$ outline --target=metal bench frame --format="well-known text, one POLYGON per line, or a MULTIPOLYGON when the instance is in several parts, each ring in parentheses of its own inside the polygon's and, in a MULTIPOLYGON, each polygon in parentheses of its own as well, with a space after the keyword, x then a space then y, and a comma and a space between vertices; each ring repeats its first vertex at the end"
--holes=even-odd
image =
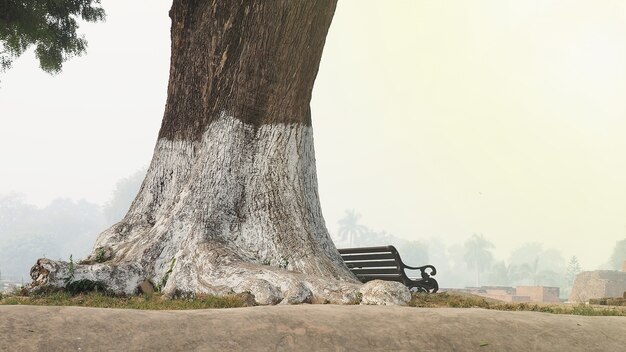
POLYGON ((426 265, 418 267, 409 266, 403 263, 398 252, 394 246, 388 245, 389 246, 371 247, 349 248, 338 249, 345 264, 356 277, 363 283, 374 280, 381 280, 401 282, 412 291, 434 293, 438 291, 438 282, 430 276, 436 275, 436 268, 431 265, 426 265), (420 274, 421 278, 410 278, 405 271, 406 269, 413 270, 420 270, 420 274))

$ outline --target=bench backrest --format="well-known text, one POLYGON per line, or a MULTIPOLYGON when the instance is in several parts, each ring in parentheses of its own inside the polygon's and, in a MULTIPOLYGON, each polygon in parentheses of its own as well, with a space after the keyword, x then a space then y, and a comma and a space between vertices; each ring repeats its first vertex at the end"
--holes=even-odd
POLYGON ((406 284, 408 279, 404 271, 402 262, 398 253, 395 247, 391 246, 370 247, 348 248, 338 249, 341 256, 347 266, 357 277, 361 282, 365 282, 378 279, 389 281, 398 281, 406 284))

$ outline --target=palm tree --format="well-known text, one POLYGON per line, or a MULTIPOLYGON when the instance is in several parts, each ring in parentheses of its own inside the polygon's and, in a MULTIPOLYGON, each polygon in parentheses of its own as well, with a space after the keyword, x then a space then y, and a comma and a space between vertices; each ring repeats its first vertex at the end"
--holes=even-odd
POLYGON ((345 217, 339 220, 340 227, 338 233, 339 236, 342 241, 348 241, 348 246, 354 246, 356 239, 368 231, 367 227, 358 223, 361 215, 357 213, 353 210, 346 210, 345 213, 346 213, 345 217))
POLYGON ((494 264, 491 268, 489 279, 489 284, 502 285, 507 286, 511 286, 515 280, 519 277, 520 268, 516 265, 510 264, 506 264, 505 261, 499 261, 494 264))
POLYGON ((532 281, 533 285, 538 286, 546 283, 547 282, 558 282, 559 278, 559 274, 552 270, 544 269, 543 271, 539 264, 540 262, 540 258, 538 255, 532 263, 525 263, 520 266, 521 276, 532 281))
POLYGON ((470 269, 474 269, 476 274, 476 286, 479 286, 480 278, 480 272, 488 268, 493 259, 493 255, 490 250, 495 246, 482 235, 473 234, 471 238, 464 243, 465 249, 464 260, 470 269))

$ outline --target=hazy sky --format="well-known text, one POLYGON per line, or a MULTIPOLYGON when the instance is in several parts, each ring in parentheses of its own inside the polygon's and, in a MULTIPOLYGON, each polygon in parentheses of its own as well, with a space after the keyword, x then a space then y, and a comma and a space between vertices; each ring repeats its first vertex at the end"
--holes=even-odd
MULTIPOLYGON (((496 257, 504 260, 512 249, 527 241, 537 241, 560 250, 566 258, 577 254, 584 269, 592 269, 605 262, 615 242, 626 237, 626 2, 581 0, 384 1, 340 0, 329 35, 313 96, 312 107, 320 193, 328 229, 334 231, 346 208, 362 213, 364 225, 410 239, 440 238, 447 243, 463 241, 473 233, 482 233, 496 245, 496 257)), ((149 163, 163 113, 169 65, 169 19, 166 15, 172 0, 102 1, 108 15, 107 23, 82 25, 89 42, 88 54, 65 63, 63 74, 53 77, 39 70, 31 52, 15 62, 14 67, 0 78, 0 194, 17 191, 36 204, 43 205, 59 195, 103 204, 110 196, 116 181, 149 163)))

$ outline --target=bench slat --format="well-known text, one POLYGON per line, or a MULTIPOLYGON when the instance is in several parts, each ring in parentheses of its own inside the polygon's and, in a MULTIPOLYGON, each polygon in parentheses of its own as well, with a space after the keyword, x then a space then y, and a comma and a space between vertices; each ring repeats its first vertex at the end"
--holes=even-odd
POLYGON ((352 271, 352 272, 358 276, 358 275, 379 274, 383 275, 386 274, 390 274, 400 276, 403 274, 397 269, 386 269, 382 268, 368 269, 363 269, 355 268, 350 270, 352 271))
POLYGON ((346 264, 350 269, 354 268, 371 267, 375 267, 384 268, 391 267, 398 268, 399 266, 398 262, 392 260, 370 261, 349 261, 345 260, 346 264))
POLYGON ((372 254, 350 254, 342 255, 342 259, 345 261, 366 260, 374 260, 391 259, 395 259, 395 254, 391 253, 374 253, 372 254))
POLYGON ((367 253, 388 252, 394 252, 395 248, 392 247, 394 246, 382 246, 378 247, 370 247, 350 248, 346 248, 338 249, 338 250, 340 254, 357 253, 367 253))

